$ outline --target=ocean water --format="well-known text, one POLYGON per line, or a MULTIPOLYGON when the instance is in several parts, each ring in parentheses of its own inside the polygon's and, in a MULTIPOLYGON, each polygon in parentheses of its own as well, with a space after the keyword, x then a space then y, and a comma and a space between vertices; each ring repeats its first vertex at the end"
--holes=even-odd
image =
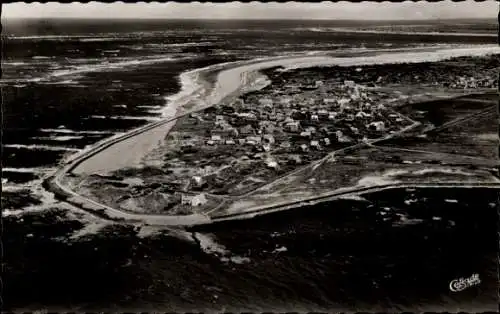
MULTIPOLYGON (((255 21, 208 22, 122 21, 112 24, 99 21, 51 20, 53 21, 3 22, 4 56, 2 67, 3 119, 2 196, 4 223, 5 272, 3 298, 5 307, 13 309, 94 310, 216 310, 221 311, 262 310, 433 310, 493 308, 496 294, 496 252, 495 231, 497 190, 399 190, 375 194, 356 201, 340 201, 251 220, 189 230, 150 230, 100 221, 57 201, 39 184, 65 157, 100 140, 160 118, 162 110, 181 87, 179 76, 182 72, 223 62, 315 51, 324 53, 368 49, 390 49, 426 46, 496 44, 496 38, 489 36, 466 36, 387 34, 376 36, 361 33, 347 34, 331 31, 335 27, 359 27, 359 23, 329 24, 325 22, 255 21), (456 294, 448 290, 449 281, 479 272, 483 284, 456 294)), ((489 21, 472 30, 496 33, 489 21)), ((439 31, 448 31, 453 26, 440 26, 439 31)))

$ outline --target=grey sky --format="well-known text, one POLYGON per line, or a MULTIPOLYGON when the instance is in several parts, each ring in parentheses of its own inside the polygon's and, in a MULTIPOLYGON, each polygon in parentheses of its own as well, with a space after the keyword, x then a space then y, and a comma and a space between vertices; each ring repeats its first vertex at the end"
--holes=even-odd
POLYGON ((424 1, 416 2, 407 1, 402 3, 375 3, 371 2, 353 3, 344 1, 336 3, 325 2, 319 3, 299 3, 295 2, 283 3, 241 3, 237 2, 227 3, 141 3, 134 4, 124 3, 117 3, 109 4, 93 2, 86 4, 78 3, 62 4, 53 2, 45 4, 35 3, 29 4, 23 3, 3 4, 2 18, 31 17, 39 17, 43 18, 54 17, 111 18, 199 18, 212 19, 237 18, 261 19, 265 18, 272 19, 280 18, 291 19, 356 19, 379 20, 402 19, 496 18, 499 7, 497 2, 493 0, 482 2, 467 1, 461 2, 453 2, 449 0, 435 3, 429 3, 424 1))

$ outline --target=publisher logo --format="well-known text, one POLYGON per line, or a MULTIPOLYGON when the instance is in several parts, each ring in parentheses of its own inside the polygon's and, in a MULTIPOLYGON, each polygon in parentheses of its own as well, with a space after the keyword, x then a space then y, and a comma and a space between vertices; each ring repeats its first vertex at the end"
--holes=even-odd
POLYGON ((458 279, 452 280, 449 285, 449 289, 454 292, 457 292, 462 291, 470 287, 477 285, 481 283, 481 281, 478 274, 474 274, 467 278, 463 278, 463 277, 458 279))

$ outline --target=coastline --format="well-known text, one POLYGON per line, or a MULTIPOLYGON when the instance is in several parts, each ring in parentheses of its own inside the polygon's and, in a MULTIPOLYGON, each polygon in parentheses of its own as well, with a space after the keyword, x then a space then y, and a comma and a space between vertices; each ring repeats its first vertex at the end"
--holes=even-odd
MULTIPOLYGON (((251 73, 256 73, 261 69, 284 65, 292 68, 303 67, 309 67, 320 64, 324 66, 333 65, 341 61, 344 66, 363 64, 374 62, 396 63, 398 61, 386 59, 384 55, 370 57, 336 58, 329 57, 293 56, 264 58, 223 63, 185 72, 181 76, 181 81, 189 82, 193 85, 186 84, 182 86, 197 86, 191 89, 183 87, 177 95, 178 106, 175 117, 151 124, 141 128, 133 130, 122 137, 111 139, 100 145, 96 145, 87 152, 89 156, 83 153, 75 160, 67 162, 67 166, 60 170, 53 181, 57 187, 78 200, 77 204, 87 203, 105 210, 107 214, 114 218, 124 219, 139 220, 146 224, 163 225, 189 225, 212 222, 210 218, 202 214, 197 214, 182 216, 150 215, 125 213, 81 196, 70 189, 63 186, 59 181, 66 172, 74 172, 82 162, 88 162, 88 159, 101 153, 97 160, 107 160, 112 163, 112 157, 120 156, 119 152, 121 148, 130 153, 130 147, 126 144, 132 142, 136 145, 144 145, 143 139, 149 143, 153 143, 155 139, 164 138, 175 123, 176 119, 181 115, 204 109, 238 93, 245 85, 245 77, 251 73), (217 71, 217 84, 210 90, 203 89, 203 74, 210 73, 217 71), (203 98, 205 102, 194 106, 191 110, 186 110, 181 103, 185 105, 194 97, 203 98), (108 149, 117 143, 122 146, 118 150, 108 149), (108 151, 108 155, 102 155, 102 151, 108 151)), ((423 62, 422 59, 440 60, 463 55, 483 55, 500 52, 498 47, 484 47, 472 49, 467 48, 459 49, 451 49, 440 51, 432 56, 427 55, 421 56, 415 62, 423 62)), ((398 53, 389 55, 404 60, 415 60, 415 55, 398 53)), ((237 215, 245 215, 244 211, 237 215)), ((101 168, 103 163, 97 163, 101 168)), ((116 162, 112 164, 116 167, 116 162)), ((265 209, 261 209, 264 214, 265 209)))

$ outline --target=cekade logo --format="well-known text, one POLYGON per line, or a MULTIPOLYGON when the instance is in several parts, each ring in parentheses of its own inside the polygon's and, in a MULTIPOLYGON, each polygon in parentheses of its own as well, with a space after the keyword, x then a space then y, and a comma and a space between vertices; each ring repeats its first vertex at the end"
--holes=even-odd
POLYGON ((479 277, 479 274, 474 274, 467 278, 462 278, 456 279, 451 281, 449 285, 449 289, 454 292, 457 292, 465 290, 467 288, 477 285, 481 283, 481 281, 479 277))

